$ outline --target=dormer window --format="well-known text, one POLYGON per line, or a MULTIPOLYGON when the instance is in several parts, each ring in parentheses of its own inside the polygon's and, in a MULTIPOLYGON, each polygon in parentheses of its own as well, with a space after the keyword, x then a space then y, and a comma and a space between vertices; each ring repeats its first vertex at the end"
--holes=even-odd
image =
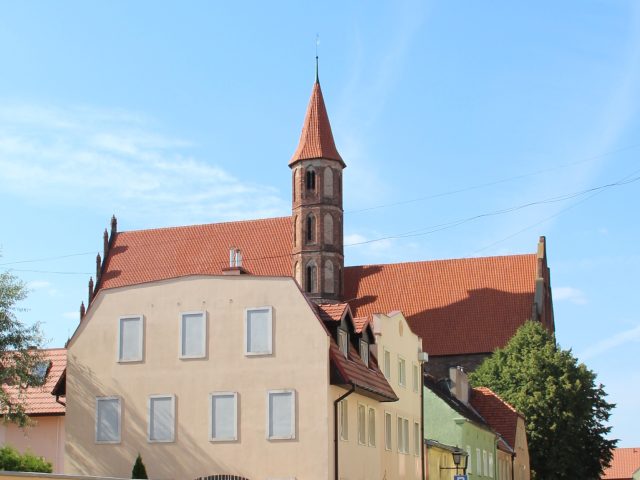
POLYGON ((309 191, 315 191, 316 185, 316 175, 314 170, 307 170, 306 175, 306 189, 309 191))
POLYGON ((341 352, 344 354, 345 358, 349 357, 348 356, 349 343, 348 338, 348 332, 341 328, 339 328, 338 331, 338 344, 341 352))
POLYGON ((369 343, 364 340, 360 339, 360 356, 362 360, 367 367, 369 366, 369 343))
POLYGON ((51 365, 51 361, 42 361, 36 363, 31 372, 31 374, 35 381, 37 385, 43 385, 46 379, 47 374, 51 365))

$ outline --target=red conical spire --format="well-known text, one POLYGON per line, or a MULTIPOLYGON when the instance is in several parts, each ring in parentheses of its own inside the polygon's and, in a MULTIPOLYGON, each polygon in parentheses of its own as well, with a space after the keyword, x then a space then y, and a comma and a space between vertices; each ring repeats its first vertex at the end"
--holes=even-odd
POLYGON ((299 143, 298 147, 289 163, 289 167, 301 160, 320 158, 334 160, 340 162, 343 168, 346 167, 335 145, 328 116, 325 105, 320 85, 316 74, 316 81, 313 87, 312 94, 308 106, 299 143))

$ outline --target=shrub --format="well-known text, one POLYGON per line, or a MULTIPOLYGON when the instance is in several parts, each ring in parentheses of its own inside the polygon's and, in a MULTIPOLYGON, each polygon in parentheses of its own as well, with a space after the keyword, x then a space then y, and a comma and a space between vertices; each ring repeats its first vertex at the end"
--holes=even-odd
POLYGON ((7 445, 6 445, 0 449, 0 470, 9 471, 27 472, 52 473, 52 464, 42 457, 38 457, 28 452, 21 454, 13 448, 7 445))
POLYGON ((146 469, 142 461, 140 454, 138 454, 132 470, 132 474, 131 479, 148 479, 146 469))

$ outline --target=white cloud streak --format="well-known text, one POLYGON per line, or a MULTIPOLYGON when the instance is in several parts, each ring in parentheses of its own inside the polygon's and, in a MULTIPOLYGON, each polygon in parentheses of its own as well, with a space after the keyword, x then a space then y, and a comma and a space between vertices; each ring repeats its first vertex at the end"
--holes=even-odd
MULTIPOLYGON (((640 343, 640 325, 638 325, 633 328, 616 334, 602 340, 589 347, 578 356, 582 361, 595 357, 626 344, 631 343, 640 343)), ((634 350, 638 348, 635 346, 634 350)))
POLYGON ((218 166, 189 155, 191 143, 159 134, 151 119, 133 113, 86 108, 63 108, 17 105, 0 108, 0 189, 33 202, 63 205, 85 205, 105 214, 125 212, 128 220, 144 226, 157 226, 273 216, 287 212, 288 207, 273 188, 239 180, 218 166))
POLYGON ((575 304, 582 305, 587 304, 587 298, 584 292, 576 288, 572 287, 553 287, 553 297, 554 301, 568 301, 575 304))

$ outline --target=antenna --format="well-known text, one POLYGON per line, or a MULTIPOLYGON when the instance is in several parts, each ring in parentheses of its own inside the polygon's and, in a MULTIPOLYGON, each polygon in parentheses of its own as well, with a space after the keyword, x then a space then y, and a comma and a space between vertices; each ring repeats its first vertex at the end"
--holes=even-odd
POLYGON ((316 83, 319 83, 319 71, 318 48, 320 41, 319 34, 316 34, 316 45, 315 43, 316 55, 315 57, 316 61, 316 83))

